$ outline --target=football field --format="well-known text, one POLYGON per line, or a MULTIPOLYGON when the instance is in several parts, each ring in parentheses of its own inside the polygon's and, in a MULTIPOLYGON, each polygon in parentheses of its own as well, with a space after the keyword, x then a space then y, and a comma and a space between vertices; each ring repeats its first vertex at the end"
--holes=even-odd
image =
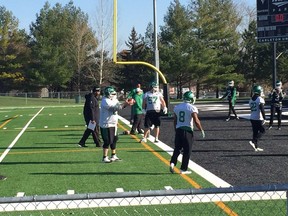
MULTIPOLYGON (((250 134, 250 126, 244 118, 239 121, 223 122, 221 115, 225 116, 225 108, 223 113, 217 107, 217 115, 210 116, 211 112, 206 113, 199 103, 200 115, 207 136, 206 139, 200 139, 200 134, 196 139, 189 168, 193 170, 191 175, 170 174, 169 169, 170 156, 173 150, 173 126, 171 118, 163 118, 160 138, 161 142, 157 145, 152 142, 139 143, 141 135, 123 135, 122 131, 130 128, 128 121, 123 118, 119 123, 119 140, 117 146, 117 154, 123 161, 107 164, 102 163, 102 149, 94 146, 92 138, 87 142, 88 148, 79 148, 77 144, 80 139, 85 128, 82 112, 82 105, 33 107, 5 108, 0 108, 0 175, 7 176, 6 180, 0 182, 0 197, 7 197, 64 194, 73 190, 75 194, 105 192, 151 190, 202 188, 227 187, 234 184, 238 175, 226 178, 231 175, 228 168, 219 164, 219 158, 231 166, 238 166, 238 170, 247 168, 248 172, 240 174, 244 176, 249 174, 249 169, 246 165, 242 166, 230 160, 237 158, 256 160, 257 164, 260 157, 267 159, 266 146, 264 153, 256 153, 246 144, 242 146, 242 140, 235 135, 231 135, 227 138, 234 146, 234 151, 230 150, 232 144, 226 142, 226 150, 218 144, 218 132, 224 141, 226 132, 231 131, 250 134), (239 126, 241 130, 239 131, 232 125, 237 123, 244 124, 239 126), (227 130, 221 131, 221 127, 225 127, 227 130), (215 123, 218 127, 212 128, 215 123)), ((237 212, 241 207, 226 202, 225 206, 233 212, 237 212)), ((119 113, 126 118, 129 117, 129 108, 119 113)), ((219 206, 219 215, 226 214, 219 206)), ((276 182, 266 182, 262 183, 280 183, 280 180, 276 182)), ((169 209, 170 215, 174 215, 173 211, 169 209)), ((283 125, 283 132, 287 126, 283 125)), ((207 209, 207 204, 202 210, 207 209)), ((256 178, 255 183, 260 180, 256 178)), ((244 138, 249 140, 249 136, 244 138)))

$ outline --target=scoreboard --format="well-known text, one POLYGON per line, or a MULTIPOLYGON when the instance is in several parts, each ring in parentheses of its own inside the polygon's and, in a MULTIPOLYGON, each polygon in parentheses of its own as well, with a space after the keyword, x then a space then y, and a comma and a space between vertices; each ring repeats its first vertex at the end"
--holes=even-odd
POLYGON ((272 42, 288 42, 288 0, 257 0, 257 39, 259 43, 272 42))

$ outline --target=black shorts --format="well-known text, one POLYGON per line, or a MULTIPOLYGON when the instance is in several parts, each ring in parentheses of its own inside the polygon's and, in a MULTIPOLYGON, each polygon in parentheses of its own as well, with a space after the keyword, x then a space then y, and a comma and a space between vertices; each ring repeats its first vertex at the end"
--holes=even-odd
POLYGON ((152 126, 153 124, 155 127, 159 127, 161 123, 160 118, 161 115, 160 112, 152 111, 147 111, 146 116, 145 114, 144 127, 147 128, 148 128, 152 126))

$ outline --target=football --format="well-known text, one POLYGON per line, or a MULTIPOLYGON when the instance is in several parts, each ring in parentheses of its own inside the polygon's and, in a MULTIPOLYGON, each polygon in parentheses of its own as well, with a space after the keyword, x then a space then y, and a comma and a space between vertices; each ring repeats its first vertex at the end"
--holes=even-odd
POLYGON ((126 130, 124 132, 123 130, 123 135, 129 135, 130 133, 130 131, 126 130))
POLYGON ((132 98, 128 98, 127 101, 127 102, 129 105, 133 105, 135 102, 136 101, 132 98))

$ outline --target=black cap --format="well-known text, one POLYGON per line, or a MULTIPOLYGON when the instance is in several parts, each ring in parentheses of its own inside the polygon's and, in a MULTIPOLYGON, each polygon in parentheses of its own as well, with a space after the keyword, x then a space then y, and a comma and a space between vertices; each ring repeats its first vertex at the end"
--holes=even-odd
POLYGON ((96 86, 95 86, 92 91, 94 92, 99 91, 100 91, 100 87, 96 86))

